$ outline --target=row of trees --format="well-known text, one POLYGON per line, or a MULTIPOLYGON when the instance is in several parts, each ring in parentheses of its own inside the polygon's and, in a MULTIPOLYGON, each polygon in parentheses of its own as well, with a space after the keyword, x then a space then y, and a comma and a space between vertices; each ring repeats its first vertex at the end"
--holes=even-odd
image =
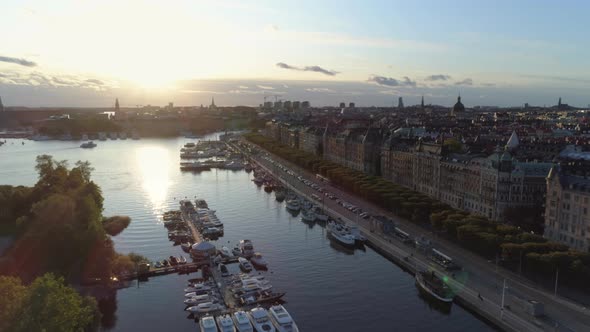
POLYGON ((258 134, 245 135, 248 140, 312 172, 321 174, 327 177, 335 184, 352 192, 401 217, 430 228, 466 248, 489 259, 501 258, 506 267, 523 268, 525 272, 551 278, 559 267, 565 278, 582 285, 588 285, 583 281, 590 276, 590 254, 571 250, 565 245, 549 242, 541 236, 523 230, 519 227, 493 222, 484 217, 470 214, 464 211, 457 210, 425 195, 388 181, 380 177, 373 176, 321 159, 314 155, 280 144, 273 140, 258 134))

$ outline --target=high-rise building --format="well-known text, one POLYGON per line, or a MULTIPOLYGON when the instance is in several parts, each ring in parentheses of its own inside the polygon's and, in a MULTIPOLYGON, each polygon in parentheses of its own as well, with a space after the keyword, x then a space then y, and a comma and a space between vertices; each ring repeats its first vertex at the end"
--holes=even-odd
POLYGON ((301 105, 300 101, 293 101, 292 106, 293 110, 297 110, 299 109, 301 105))
POLYGON ((1 97, 0 98, 0 112, 2 112, 6 109, 4 109, 4 105, 3 105, 1 97))
POLYGON ((349 108, 355 108, 355 103, 354 102, 350 102, 349 104, 349 108))
POLYGON ((306 109, 306 108, 310 108, 311 106, 309 101, 303 101, 301 104, 301 108, 306 109))
POLYGON ((115 105, 115 116, 120 110, 120 108, 118 98, 116 98, 115 105))
POLYGON ((398 99, 398 108, 404 108, 403 99, 404 98, 400 97, 398 99))
POLYGON ((422 96, 421 99, 421 107, 423 110, 425 106, 424 101, 424 96, 422 96))
POLYGON ((342 101, 339 105, 340 108, 345 108, 346 106, 347 105, 343 102, 342 101))

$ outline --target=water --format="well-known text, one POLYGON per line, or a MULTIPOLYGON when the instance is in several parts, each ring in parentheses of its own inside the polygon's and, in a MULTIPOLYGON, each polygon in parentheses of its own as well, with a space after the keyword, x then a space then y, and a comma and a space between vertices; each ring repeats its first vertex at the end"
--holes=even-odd
MULTIPOLYGON (((285 305, 303 331, 489 331, 493 329, 457 305, 453 305, 450 311, 442 310, 426 299, 421 298, 414 284, 413 277, 369 248, 352 252, 332 244, 319 224, 307 225, 286 211, 283 203, 276 202, 273 194, 267 194, 251 182, 251 175, 243 171, 229 171, 215 170, 198 174, 180 172, 178 166, 180 149, 187 139, 151 139, 99 142, 96 149, 79 149, 80 142, 39 142, 12 140, 0 148, 0 184, 31 185, 38 179, 34 169, 35 157, 40 154, 50 154, 59 160, 66 159, 73 163, 78 160, 89 160, 95 169, 93 179, 102 188, 105 199, 105 215, 122 214, 132 217, 132 224, 114 240, 117 250, 125 253, 133 251, 155 260, 182 253, 181 249, 172 245, 162 224, 161 215, 164 211, 177 208, 179 200, 185 197, 200 197, 205 199, 225 225, 225 236, 216 242, 218 246, 226 245, 230 248, 241 239, 247 238, 252 240, 256 250, 262 253, 269 264, 270 270, 266 273, 276 290, 286 291, 285 305)), ((107 304, 105 328, 119 331, 198 330, 197 324, 183 311, 183 289, 186 285, 187 276, 170 275, 154 278, 118 291, 115 299, 107 304)))

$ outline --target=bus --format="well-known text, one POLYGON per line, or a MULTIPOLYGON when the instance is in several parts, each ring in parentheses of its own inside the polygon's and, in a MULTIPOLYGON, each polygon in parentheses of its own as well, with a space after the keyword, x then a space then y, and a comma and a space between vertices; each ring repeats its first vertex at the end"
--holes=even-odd
POLYGON ((408 233, 397 227, 394 227, 393 231, 394 235, 400 239, 403 243, 408 243, 412 242, 410 235, 408 233))
POLYGON ((316 173, 316 178, 321 181, 327 184, 330 184, 330 180, 326 177, 318 173, 317 175, 316 173))
POLYGON ((430 255, 430 259, 439 265, 447 270, 452 270, 461 269, 458 265, 454 263, 451 257, 450 257, 438 250, 433 248, 430 255))

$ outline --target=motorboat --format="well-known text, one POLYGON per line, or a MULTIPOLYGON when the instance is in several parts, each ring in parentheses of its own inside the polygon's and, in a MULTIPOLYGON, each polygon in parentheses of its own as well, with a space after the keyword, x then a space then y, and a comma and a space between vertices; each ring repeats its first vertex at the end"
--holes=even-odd
POLYGON ((301 207, 299 201, 296 199, 291 199, 286 201, 286 207, 288 210, 295 211, 299 211, 301 207))
POLYGON ((230 315, 227 314, 216 317, 216 319, 218 326, 220 332, 235 332, 237 331, 235 327, 232 319, 230 315))
POLYGON ((179 256, 177 260, 178 260, 178 264, 186 264, 187 262, 186 258, 183 256, 179 256))
POLYGON ((254 305, 264 303, 274 303, 281 299, 286 293, 278 293, 267 291, 260 291, 258 292, 250 293, 240 296, 240 300, 243 305, 254 305))
POLYGON ((93 148, 97 146, 97 144, 92 141, 88 141, 88 142, 83 143, 79 146, 82 148, 93 148))
POLYGON ((211 302, 206 302, 198 304, 195 306, 191 306, 184 310, 194 313, 198 313, 202 314, 205 313, 209 313, 220 310, 222 309, 221 305, 211 302))
POLYGON ((275 191, 275 198, 278 202, 282 202, 286 197, 285 190, 281 188, 276 190, 275 191))
POLYGON ((170 256, 169 259, 171 265, 173 265, 173 266, 178 264, 179 263, 177 258, 173 256, 170 256))
POLYGON ((245 272, 249 272, 253 270, 253 268, 249 261, 245 258, 243 257, 239 257, 238 260, 240 266, 245 272))
POLYGON ((254 329, 248 317, 248 314, 244 311, 238 311, 234 313, 233 312, 232 318, 238 332, 254 332, 254 329))
POLYGON ((256 307, 251 310, 249 314, 251 323, 257 331, 272 332, 277 332, 271 321, 267 310, 261 307, 256 307))
POLYGON ((185 298, 192 298, 198 296, 205 295, 209 295, 210 291, 211 290, 199 290, 201 291, 197 291, 186 293, 185 294, 185 298))
POLYGON ((314 222, 316 218, 316 217, 315 213, 310 210, 303 210, 301 214, 301 220, 304 222, 314 222))
POLYGON ((219 266, 218 267, 222 277, 225 277, 230 275, 229 271, 226 265, 224 264, 219 264, 219 266))
POLYGON ((207 291, 211 289, 211 287, 207 285, 200 283, 196 283, 184 289, 185 293, 187 293, 199 291, 207 291))
POLYGON ((247 258, 251 257, 254 253, 254 249, 251 241, 246 239, 244 240, 240 240, 239 246, 240 250, 242 256, 247 258))
POLYGON ((347 246, 354 246, 356 242, 355 238, 349 233, 344 229, 344 226, 333 221, 328 221, 326 228, 330 236, 341 244, 347 246))
POLYGON ((261 186, 264 182, 264 179, 260 177, 255 177, 253 180, 253 181, 257 186, 261 186))
POLYGON ((250 262, 256 267, 267 268, 267 263, 264 259, 261 254, 257 252, 250 258, 250 262))
POLYGON ((359 243, 365 243, 367 240, 361 233, 358 226, 356 225, 350 225, 352 226, 347 226, 349 233, 354 237, 356 242, 359 243))
POLYGON ((181 245, 180 245, 182 250, 188 253, 188 251, 189 253, 192 246, 193 245, 189 242, 183 242, 185 243, 181 243, 181 245))
POLYGON ((418 271, 415 276, 416 282, 419 288, 436 299, 445 303, 450 303, 453 301, 454 295, 450 287, 446 284, 442 278, 433 271, 418 271))
POLYGON ((198 295, 191 297, 189 297, 184 300, 184 304, 191 306, 195 306, 202 303, 212 302, 216 301, 216 298, 212 297, 208 294, 204 294, 202 295, 198 295))
POLYGON ((196 199, 195 202, 196 207, 199 208, 204 209, 208 209, 208 205, 204 199, 196 199))
POLYGON ((313 210, 316 216, 316 220, 321 221, 319 222, 324 222, 328 221, 329 217, 321 208, 317 207, 314 209, 313 210))
POLYGON ((298 332, 299 330, 297 326, 291 316, 287 311, 282 305, 272 305, 269 310, 270 318, 276 328, 278 332, 298 332))
POLYGON ((219 252, 221 255, 222 256, 226 258, 230 257, 234 256, 233 255, 230 249, 225 246, 223 246, 221 250, 219 252))
POLYGON ((155 261, 154 267, 157 268, 162 268, 163 266, 161 262, 157 261, 156 263, 155 261))
POLYGON ((207 315, 207 316, 201 318, 199 322, 200 331, 203 332, 216 332, 218 331, 217 326, 215 320, 212 316, 207 315))

